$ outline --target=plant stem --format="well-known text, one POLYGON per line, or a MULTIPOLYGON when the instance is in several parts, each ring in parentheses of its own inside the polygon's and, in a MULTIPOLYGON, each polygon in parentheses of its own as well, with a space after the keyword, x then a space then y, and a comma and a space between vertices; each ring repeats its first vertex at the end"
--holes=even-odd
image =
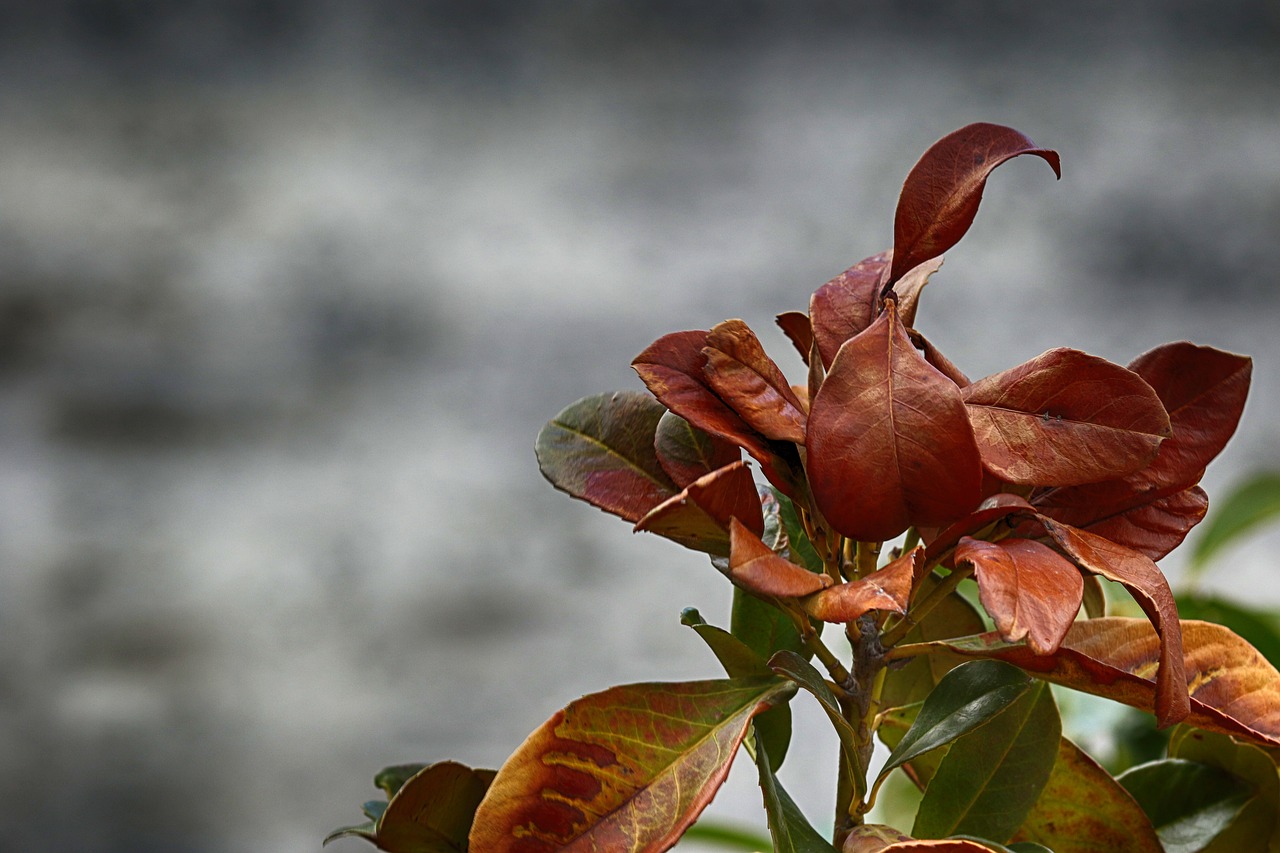
POLYGON ((932 609, 954 591, 962 581, 972 575, 973 567, 970 563, 958 566, 919 602, 912 606, 906 615, 883 634, 882 641, 886 647, 891 647, 902 640, 932 609))

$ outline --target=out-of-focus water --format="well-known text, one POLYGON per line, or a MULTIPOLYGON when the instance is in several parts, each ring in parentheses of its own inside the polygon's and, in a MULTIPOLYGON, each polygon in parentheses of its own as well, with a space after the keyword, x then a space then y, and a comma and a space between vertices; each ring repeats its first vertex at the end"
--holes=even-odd
MULTIPOLYGON (((0 106, 0 849, 108 851, 314 851, 328 829, 357 820, 374 772, 388 762, 450 758, 492 767, 565 701, 616 682, 715 676, 715 663, 677 619, 685 605, 724 621, 729 590, 702 559, 556 494, 537 474, 531 442, 542 423, 580 395, 639 384, 626 365, 659 334, 743 316, 794 376, 801 368, 771 321, 849 263, 887 247, 898 186, 919 153, 941 134, 975 119, 1012 124, 1064 156, 1060 184, 1039 161, 1009 163, 994 175, 976 225, 926 292, 920 324, 973 377, 1008 367, 1053 346, 1071 345, 1123 362, 1165 340, 1187 338, 1255 356, 1254 392, 1237 438, 1205 481, 1212 494, 1255 466, 1280 464, 1280 344, 1275 277, 1280 264, 1280 72, 1273 7, 1242 4, 1199 37, 1188 8, 1083 21, 1050 11, 1021 22, 939 20, 880 11, 872 26, 800 13, 718 29, 717 13, 628 15, 581 6, 519 15, 500 3, 458 14, 269 4, 256 11, 195 4, 187 16, 127 4, 83 3, 43 15, 9 11, 0 106)), ((831 738, 796 744, 782 778, 819 823, 832 801, 831 738)), ((1251 600, 1280 601, 1267 548, 1243 548, 1213 582, 1247 577, 1251 600)), ((735 773, 713 813, 759 821, 750 775, 735 773)))

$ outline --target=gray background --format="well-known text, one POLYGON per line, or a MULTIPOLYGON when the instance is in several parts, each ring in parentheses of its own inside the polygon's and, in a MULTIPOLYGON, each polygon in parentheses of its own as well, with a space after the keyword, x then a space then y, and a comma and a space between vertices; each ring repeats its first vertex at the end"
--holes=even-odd
MULTIPOLYGON (((1280 342, 1275 281, 1280 255, 1280 4, 1245 0, 1055 4, 660 2, 301 3, 96 1, 0 5, 0 850, 32 851, 313 851, 330 828, 357 820, 374 771, 388 762, 450 758, 493 767, 551 712, 578 695, 624 681, 715 676, 715 663, 676 619, 685 605, 725 622, 729 589, 704 560, 555 493, 537 473, 531 446, 540 424, 582 394, 639 386, 627 363, 659 334, 744 317, 794 378, 801 367, 771 320, 850 263, 889 246, 896 191, 915 158, 937 137, 975 119, 1010 124, 1063 154, 1064 180, 1030 157, 997 171, 975 226, 925 293, 920 326, 973 377, 1066 344, 1122 362, 1165 340, 1187 338, 1255 356, 1253 396, 1237 437, 1205 481, 1212 495, 1255 466, 1280 465, 1280 342)), ((782 778, 819 824, 828 819, 835 770, 824 724, 806 709, 800 723, 819 734, 794 750, 782 778)), ((1238 551, 1211 583, 1246 586, 1250 601, 1277 602, 1273 537, 1238 551)), ((735 772, 713 813, 761 823, 750 773, 735 772)))

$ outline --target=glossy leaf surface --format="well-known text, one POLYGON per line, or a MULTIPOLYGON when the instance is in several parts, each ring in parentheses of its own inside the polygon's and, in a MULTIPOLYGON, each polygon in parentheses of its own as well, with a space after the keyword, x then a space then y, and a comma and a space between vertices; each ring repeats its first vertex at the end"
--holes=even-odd
POLYGON ((654 437, 664 408, 645 393, 617 392, 583 398, 565 409, 544 427, 537 438, 536 449, 539 466, 545 477, 558 489, 632 522, 636 522, 654 507, 678 491, 659 463, 654 450, 654 437))
POLYGON ((1121 850, 1131 853, 1164 853, 1150 821, 1137 803, 1118 782, 1087 754, 1068 739, 1062 738, 1059 743, 1057 757, 1047 783, 1014 838, 1041 843, 1056 853, 1110 853, 1121 850))
POLYGON ((861 541, 889 540, 911 526, 943 526, 975 509, 980 497, 982 469, 959 389, 915 352, 891 303, 869 328, 843 345, 810 408, 808 447, 808 471, 813 495, 824 516, 838 532, 861 541))
POLYGON ((765 352, 752 330, 742 320, 728 320, 716 325, 708 332, 704 354, 707 359, 704 369, 707 382, 720 398, 751 427, 766 438, 803 444, 805 439, 806 407, 793 392, 781 371, 765 352))
POLYGON ((1168 748, 1169 757, 1190 760, 1221 769, 1252 786, 1253 796, 1236 817, 1206 849, 1206 853, 1232 853, 1243 850, 1272 851, 1280 850, 1280 776, 1275 761, 1262 749, 1222 734, 1201 731, 1184 725, 1173 731, 1168 748))
POLYGON ((795 688, 787 682, 772 678, 620 686, 574 701, 533 733, 506 762, 479 808, 470 839, 471 849, 502 853, 548 853, 574 845, 580 848, 653 853, 669 849, 704 809, 722 783, 753 716, 790 697, 795 688))
POLYGON ((738 585, 758 595, 785 598, 796 598, 810 595, 831 585, 831 578, 824 574, 817 574, 777 555, 758 537, 736 519, 732 519, 730 528, 731 546, 729 569, 730 578, 738 585))
POLYGON ((1006 641, 1016 642, 1025 638, 1034 652, 1043 655, 1055 651, 1077 615, 1083 600, 1083 577, 1073 564, 1048 547, 1034 540, 1008 539, 995 543, 964 537, 956 549, 956 562, 973 564, 983 606, 992 617, 1000 634, 1006 641))
POLYGON ((808 661, 793 652, 783 651, 773 655, 768 664, 772 671, 810 693, 817 701, 830 720, 842 747, 840 759, 849 773, 860 773, 860 765, 858 737, 851 723, 844 717, 837 700, 824 678, 808 661))
POLYGON ((1073 349, 1053 349, 1023 364, 980 380, 964 388, 963 395, 985 467, 1006 482, 1034 486, 1066 486, 1112 479, 1137 471, 1152 461, 1171 429, 1169 419, 1155 391, 1137 374, 1105 360, 1073 349))
POLYGON ((954 741, 936 769, 919 807, 912 835, 921 838, 937 838, 961 834, 1006 841, 1014 834, 1041 793, 1055 761, 1062 730, 1056 706, 1047 685, 1039 681, 988 722, 954 741))
POLYGON ((757 533, 763 533, 763 515, 757 490, 746 463, 738 461, 702 477, 690 484, 681 492, 655 507, 636 523, 635 531, 647 531, 671 539, 691 549, 726 557, 730 551, 730 521, 735 518, 757 533))
POLYGON ((893 259, 889 278, 892 283, 916 265, 940 255, 959 241, 973 222, 989 175, 996 167, 1016 156, 1030 154, 1045 159, 1059 178, 1062 174, 1057 152, 1036 147, 1030 138, 1011 128, 987 123, 976 123, 952 132, 929 148, 908 174, 900 196, 895 216, 893 259))
POLYGON ((741 450, 732 443, 704 432, 671 411, 663 414, 658 423, 654 440, 656 457, 660 466, 677 487, 682 489, 703 476, 741 459, 741 450))
POLYGON ((1168 759, 1138 766, 1120 775, 1117 779, 1135 799, 1151 819, 1166 853, 1198 853, 1232 822, 1250 798, 1252 792, 1242 781, 1216 767, 1181 759, 1168 759))
MULTIPOLYGON (((1040 678, 1150 711, 1155 700, 1156 684, 1153 678, 1160 661, 1160 640, 1147 620, 1121 617, 1107 617, 1074 623, 1055 656, 1034 656, 1026 646, 1006 644, 996 633, 929 643, 969 657, 1000 659, 1020 667, 1040 678)), ((1184 621, 1183 626, 1186 680, 1191 707, 1186 722, 1199 728, 1237 736, 1268 747, 1280 747, 1280 673, 1254 649, 1226 628, 1206 622, 1184 621)))
POLYGON ((828 587, 804 599, 802 605, 808 614, 822 621, 834 623, 850 623, 873 610, 901 613, 906 609, 915 579, 923 564, 924 548, 918 547, 862 578, 828 587))
POLYGON ((761 790, 775 853, 835 853, 834 848, 811 825, 794 801, 778 781, 771 766, 765 744, 757 732, 755 744, 758 756, 757 763, 761 790))

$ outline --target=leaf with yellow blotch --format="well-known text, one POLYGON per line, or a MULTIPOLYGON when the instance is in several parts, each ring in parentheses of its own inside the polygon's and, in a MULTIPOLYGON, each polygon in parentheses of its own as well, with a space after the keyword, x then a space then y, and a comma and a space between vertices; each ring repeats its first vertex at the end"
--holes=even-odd
POLYGON ((964 537, 957 546, 955 561, 973 565, 981 602, 994 621, 997 629, 1006 641, 1016 642, 1025 638, 1034 652, 1043 655, 1055 652, 1080 609, 1083 598, 1083 576, 1073 564, 1042 543, 1024 539, 1006 539, 995 543, 964 537))
POLYGON ((948 134, 929 148, 909 173, 904 183, 895 215, 893 256, 889 280, 890 285, 922 262, 937 257, 957 243, 969 229, 977 212, 988 177, 994 169, 1011 158, 1024 154, 1038 156, 1047 161, 1057 176, 1062 176, 1057 152, 1036 147, 1032 140, 1012 128, 986 123, 974 123, 948 134))
POLYGON ((655 507, 636 523, 635 530, 652 532, 695 550, 718 556, 728 556, 730 551, 729 527, 731 519, 737 518, 759 535, 763 533, 763 515, 758 493, 746 463, 737 461, 702 477, 690 484, 681 492, 655 507))
POLYGON ((836 531, 859 541, 885 541, 913 526, 944 526, 967 514, 979 503, 983 471, 959 389, 916 353, 890 301, 885 310, 868 328, 842 346, 811 405, 807 445, 810 486, 819 510, 836 531))
POLYGON ((818 591, 801 602, 806 612, 821 621, 835 623, 850 623, 872 610, 900 613, 905 611, 915 579, 922 568, 925 548, 917 547, 867 576, 818 591))
POLYGON ((1111 853, 1122 850, 1128 853, 1164 853, 1150 820, 1124 788, 1092 758, 1068 739, 1061 738, 1057 758, 1046 785, 1014 839, 1038 842, 1058 853, 1111 853))
POLYGON ((807 404, 799 399, 778 367, 766 353, 753 331, 742 320, 728 320, 714 326, 708 333, 703 353, 707 359, 704 369, 707 382, 721 400, 750 426, 767 439, 804 444, 807 404))
POLYGON ((1032 486, 1066 486, 1112 479, 1135 472, 1154 460, 1163 439, 1171 435, 1170 420, 1155 391, 1138 374, 1093 355, 1058 347, 1020 365, 976 381, 964 389, 963 395, 985 467, 1006 482, 1032 486))
POLYGON ((543 428, 537 437, 536 452, 540 470, 556 488, 634 523, 678 490, 660 465, 654 449, 655 432, 665 409, 648 395, 637 392, 617 392, 586 397, 567 407, 543 428))
POLYGON ((627 685, 585 696, 554 715, 522 744, 503 766, 476 813, 469 849, 489 853, 547 853, 571 847, 632 853, 657 853, 671 848, 711 800, 726 777, 733 758, 754 716, 791 697, 796 687, 779 678, 746 678, 695 682, 627 685))
MULTIPOLYGON (((1157 685, 1154 679, 1161 657, 1161 640, 1149 622, 1141 618, 1103 617, 1075 622, 1054 656, 1036 656, 1026 645, 1005 643, 996 632, 969 637, 927 642, 927 646, 973 658, 989 658, 1007 661, 1042 679, 1149 711, 1155 703, 1157 685)), ((1259 652, 1224 626, 1189 619, 1181 623, 1189 712, 1185 722, 1198 728, 1224 733, 1268 747, 1280 747, 1280 674, 1259 652)))
POLYGON ((758 595, 782 598, 797 598, 809 595, 831 585, 832 581, 828 575, 814 573, 776 554, 755 534, 734 518, 730 523, 730 541, 729 576, 739 586, 758 595))

